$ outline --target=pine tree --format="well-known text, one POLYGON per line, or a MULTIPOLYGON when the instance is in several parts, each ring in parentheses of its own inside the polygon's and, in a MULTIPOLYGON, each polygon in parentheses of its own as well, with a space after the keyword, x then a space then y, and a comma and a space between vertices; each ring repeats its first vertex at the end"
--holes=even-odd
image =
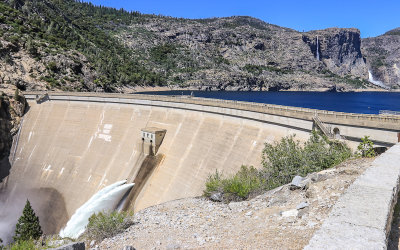
POLYGON ((17 223, 15 232, 15 236, 13 237, 14 241, 21 241, 26 240, 33 239, 37 240, 42 234, 41 225, 40 227, 39 219, 36 215, 30 204, 29 200, 27 200, 25 207, 24 207, 22 216, 18 219, 18 223, 17 223))

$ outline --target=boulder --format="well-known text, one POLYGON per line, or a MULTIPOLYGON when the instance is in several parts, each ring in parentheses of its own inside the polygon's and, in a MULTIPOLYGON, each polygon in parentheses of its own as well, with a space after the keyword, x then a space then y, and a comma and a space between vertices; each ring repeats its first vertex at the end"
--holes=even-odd
POLYGON ((216 193, 213 193, 210 197, 211 200, 217 202, 222 202, 223 200, 223 194, 220 192, 216 193))
POLYGON ((134 250, 136 249, 132 246, 126 246, 122 249, 125 250, 134 250))
POLYGON ((52 250, 85 250, 85 246, 84 242, 75 242, 73 243, 72 243, 62 246, 56 248, 52 248, 52 250))
POLYGON ((295 176, 292 180, 292 181, 289 186, 289 189, 292 190, 299 189, 303 187, 302 185, 303 177, 299 176, 295 176))
POLYGON ((297 205, 296 209, 301 210, 299 209, 303 209, 309 206, 310 205, 306 202, 304 202, 300 203, 299 205, 297 205))

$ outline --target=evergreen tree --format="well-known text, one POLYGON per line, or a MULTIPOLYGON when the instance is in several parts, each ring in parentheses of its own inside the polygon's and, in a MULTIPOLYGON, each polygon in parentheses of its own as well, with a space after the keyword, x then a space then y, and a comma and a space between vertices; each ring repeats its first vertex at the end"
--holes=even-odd
POLYGON ((33 239, 37 240, 42 234, 41 225, 40 227, 39 219, 36 215, 30 204, 29 200, 27 200, 25 207, 24 207, 22 216, 18 219, 18 222, 16 226, 15 236, 13 237, 14 241, 21 241, 26 240, 33 239))

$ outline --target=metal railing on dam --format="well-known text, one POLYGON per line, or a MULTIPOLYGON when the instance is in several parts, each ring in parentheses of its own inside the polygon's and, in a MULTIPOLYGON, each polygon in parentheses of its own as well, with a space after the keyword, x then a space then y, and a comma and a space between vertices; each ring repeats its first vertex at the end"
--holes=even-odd
MULTIPOLYGON (((133 94, 107 93, 91 92, 47 92, 49 96, 58 97, 66 97, 65 100, 71 99, 67 97, 88 97, 87 101, 126 103, 126 99, 131 99, 179 103, 200 105, 248 111, 288 117, 312 121, 316 113, 322 121, 326 123, 375 128, 393 130, 395 131, 400 130, 400 117, 395 115, 387 114, 381 114, 377 115, 373 114, 363 114, 339 112, 313 109, 269 104, 217 99, 182 96, 167 96, 155 95, 133 94)), ((45 92, 23 92, 28 98, 34 96, 43 94, 45 92)), ((85 99, 80 100, 85 102, 85 99)))

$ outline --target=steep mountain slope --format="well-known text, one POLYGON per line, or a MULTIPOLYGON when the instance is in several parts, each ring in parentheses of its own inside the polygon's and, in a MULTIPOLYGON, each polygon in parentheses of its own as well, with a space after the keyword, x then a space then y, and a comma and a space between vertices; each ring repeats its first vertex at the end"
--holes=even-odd
POLYGON ((360 49, 360 35, 357 29, 330 29, 303 33, 274 25, 249 17, 234 17, 193 20, 141 14, 136 12, 128 12, 70 0, 63 1, 55 0, 9 0, 0 4, 1 82, 11 83, 22 89, 53 89, 91 91, 127 91, 136 85, 162 85, 224 90, 245 90, 314 89, 318 88, 351 89, 369 86, 367 68, 360 49))
POLYGON ((399 28, 389 31, 382 35, 377 37, 368 38, 362 39, 362 50, 367 59, 371 72, 376 80, 379 80, 383 82, 387 85, 393 88, 400 88, 400 28, 399 28))
POLYGON ((359 31, 355 29, 331 29, 302 33, 289 29, 269 24, 250 17, 236 17, 195 20, 180 19, 164 17, 144 16, 141 20, 117 32, 117 35, 124 44, 142 57, 142 62, 150 65, 166 79, 168 84, 180 84, 184 86, 195 86, 200 88, 229 89, 236 89, 240 88, 249 89, 309 89, 321 87, 332 87, 337 83, 343 87, 360 87, 366 84, 362 79, 366 79, 368 75, 367 69, 360 50, 361 39, 359 31), (319 55, 317 59, 317 46, 319 55))
POLYGON ((49 0, 32 1, 28 0, 11 1, 0 3, 1 61, 2 82, 8 82, 19 85, 23 88, 76 90, 87 91, 112 91, 117 87, 129 83, 133 85, 138 84, 153 84, 159 81, 156 75, 139 64, 132 56, 131 51, 120 44, 109 34, 114 28, 128 22, 137 14, 108 8, 96 8, 91 5, 69 0, 65 1, 49 0))

